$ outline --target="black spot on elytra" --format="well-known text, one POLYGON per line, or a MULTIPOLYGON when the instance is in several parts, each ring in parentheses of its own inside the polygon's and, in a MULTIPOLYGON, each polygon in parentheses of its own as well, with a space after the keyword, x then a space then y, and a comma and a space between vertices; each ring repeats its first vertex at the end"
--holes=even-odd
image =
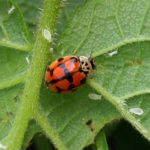
POLYGON ((86 123, 86 124, 90 129, 93 133, 94 129, 92 125, 92 121, 93 123, 92 119, 89 119, 86 123))
POLYGON ((59 64, 58 67, 63 68, 65 68, 65 64, 63 63, 61 64, 59 64))
POLYGON ((63 80, 67 77, 63 76, 59 78, 58 81, 63 80))
POLYGON ((82 84, 84 84, 86 80, 86 78, 84 78, 79 82, 82 84))
POLYGON ((65 75, 69 74, 70 73, 68 69, 66 68, 64 68, 64 71, 65 75))
POLYGON ((64 76, 69 82, 73 82, 72 74, 71 74, 67 68, 64 68, 64 70, 65 76, 64 76))
POLYGON ((54 69, 50 69, 50 74, 52 77, 54 69))
POLYGON ((73 81, 72 75, 68 75, 66 79, 70 82, 74 82, 73 81))
POLYGON ((87 67, 87 71, 88 70, 91 68, 87 67))
POLYGON ((77 62, 79 60, 77 58, 73 57, 72 57, 70 61, 73 62, 77 62))
POLYGON ((59 62, 63 60, 65 58, 59 58, 58 61, 59 62))
POLYGON ((60 93, 64 90, 56 86, 57 92, 60 93))
POLYGON ((85 63, 85 66, 88 66, 88 63, 85 63))
POLYGON ((58 82, 60 80, 53 80, 48 83, 50 84, 54 84, 58 82))
POLYGON ((70 84, 69 88, 67 89, 69 90, 71 90, 76 87, 75 86, 74 84, 70 84))

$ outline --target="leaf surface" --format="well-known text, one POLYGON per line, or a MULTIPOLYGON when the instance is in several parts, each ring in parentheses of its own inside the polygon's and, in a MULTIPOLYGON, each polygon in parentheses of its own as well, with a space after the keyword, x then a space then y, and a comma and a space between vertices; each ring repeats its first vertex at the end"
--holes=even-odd
MULTIPOLYGON (((90 52, 94 56, 96 56, 95 62, 97 66, 97 68, 93 77, 94 82, 98 84, 102 87, 113 96, 117 96, 116 103, 118 98, 120 98, 120 100, 127 99, 136 95, 140 95, 145 93, 149 93, 149 78, 150 80, 149 64, 150 60, 149 55, 149 42, 150 38, 149 21, 150 15, 149 6, 150 4, 148 0, 127 1, 105 1, 85 1, 83 7, 79 8, 72 19, 67 25, 61 37, 61 39, 58 45, 58 51, 61 51, 62 55, 66 54, 70 54, 70 51, 76 55, 85 55, 90 56, 90 52), (116 50, 117 54, 112 56, 107 52, 116 50)), ((136 122, 132 120, 127 120, 134 124, 138 123, 144 127, 140 130, 141 134, 143 132, 147 138, 149 139, 150 132, 147 123, 147 127, 142 121, 140 122, 137 118, 136 122), (143 130, 148 131, 144 133, 143 130)), ((125 112, 123 111, 119 113, 125 114, 125 112)), ((91 86, 95 89, 97 87, 91 86)), ((132 113, 131 116, 135 117, 132 113)), ((116 106, 117 109, 120 106, 116 106)))
POLYGON ((19 106, 21 93, 22 93, 23 86, 21 85, 16 86, 18 87, 13 87, 8 89, 2 90, 0 90, 0 111, 1 109, 0 114, 0 141, 5 137, 6 137, 13 125, 13 121, 15 116, 16 116, 16 111, 19 106))
POLYGON ((126 45, 118 49, 117 54, 111 57, 110 58, 109 54, 105 54, 101 56, 96 58, 97 69, 95 74, 94 79, 97 83, 101 85, 111 93, 116 96, 123 98, 127 98, 136 95, 149 92, 150 90, 150 52, 149 48, 150 44, 149 42, 140 42, 142 43, 136 42, 138 43, 134 43, 126 45))
POLYGON ((67 147, 70 150, 79 150, 93 142, 94 138, 100 129, 107 123, 111 121, 120 117, 120 116, 111 104, 103 99, 104 100, 92 100, 88 98, 89 93, 93 93, 94 91, 90 88, 87 86, 83 86, 82 88, 77 91, 76 92, 65 95, 60 95, 52 93, 51 92, 47 90, 43 90, 41 97, 41 103, 43 108, 49 119, 49 121, 52 127, 58 132, 60 137, 63 142, 67 147))
POLYGON ((27 69, 29 66, 27 59, 31 59, 30 56, 30 54, 26 52, 23 52, 8 48, 4 47, 0 47, 0 58, 1 56, 0 63, 0 89, 2 89, 13 86, 23 81, 24 81, 27 71, 27 69))
POLYGON ((31 50, 30 36, 25 23, 24 22, 23 17, 17 5, 13 0, 9 0, 5 1, 6 0, 1 0, 0 3, 0 44, 1 46, 5 46, 21 50, 27 51, 31 50))
MULTIPOLYGON (((150 59, 149 44, 150 36, 150 21, 149 0, 126 0, 122 1, 116 0, 94 0, 90 1, 86 1, 76 10, 72 19, 67 19, 69 20, 62 34, 57 48, 57 52, 62 55, 72 54, 79 55, 84 55, 89 56, 91 52, 95 58, 95 62, 97 67, 92 80, 107 91, 111 95, 122 100, 126 99, 125 107, 127 112, 131 108, 141 108, 144 113, 139 116, 135 114, 130 114, 136 119, 136 123, 132 120, 128 120, 129 122, 134 124, 139 123, 144 131, 138 130, 150 141, 150 136, 149 101, 150 98, 149 93, 150 73, 149 69, 150 59), (107 53, 114 50, 118 51, 116 55, 111 56, 107 53)), ((50 126, 58 135, 59 140, 65 145, 66 149, 73 150, 80 150, 93 142, 96 135, 105 125, 113 120, 123 118, 118 110, 118 106, 113 105, 106 99, 103 96, 101 100, 94 101, 87 96, 91 93, 100 94, 94 86, 90 87, 86 84, 75 92, 66 95, 56 94, 50 91, 43 85, 41 88, 40 97, 40 109, 46 116, 48 123, 42 122, 42 120, 36 120, 46 135, 51 135, 51 132, 45 128, 50 126)), ((30 53, 15 51, 2 46, 1 49, 2 53, 0 66, 5 70, 0 72, 1 81, 0 102, 0 127, 3 129, 0 133, 0 139, 3 140, 9 133, 13 125, 14 117, 20 115, 16 113, 21 100, 21 94, 24 86, 21 84, 17 84, 26 81, 26 73, 30 65, 26 61, 26 57, 30 56, 30 53), (7 87, 11 87, 8 89, 3 89, 7 87)), ((29 45, 24 43, 24 39, 19 33, 18 40, 13 40, 13 44, 18 44, 29 45)), ((27 145, 27 141, 39 130, 35 131, 34 128, 29 131, 34 134, 28 134, 25 140, 25 146, 27 145)), ((34 20, 31 19, 30 23, 33 24, 34 20)), ((19 32, 20 33, 24 32, 24 28, 19 32)), ((7 4, 4 10, 8 10, 7 4)), ((0 31, 2 38, 5 37, 0 31)), ((18 28, 16 32, 17 34, 20 29, 18 28)), ((22 14, 18 16, 22 19, 22 14)), ((5 14, 1 19, 5 18, 5 14)), ((10 36, 12 36, 12 32, 11 30, 10 36)), ((32 19, 33 16, 29 15, 32 19)), ((16 22, 14 17, 13 21, 16 22)), ((29 80, 35 80, 33 78, 29 80)), ((23 51, 25 47, 23 46, 23 51)))
POLYGON ((70 22, 66 27, 62 35, 58 48, 62 53, 63 55, 71 51, 79 55, 85 55, 89 56, 91 52, 93 56, 97 56, 103 53, 105 53, 128 43, 149 40, 150 31, 149 20, 150 22, 149 0, 142 0, 133 1, 127 0, 123 1, 119 0, 110 0, 106 1, 102 0, 96 0, 94 1, 85 1, 83 7, 79 8, 70 22))

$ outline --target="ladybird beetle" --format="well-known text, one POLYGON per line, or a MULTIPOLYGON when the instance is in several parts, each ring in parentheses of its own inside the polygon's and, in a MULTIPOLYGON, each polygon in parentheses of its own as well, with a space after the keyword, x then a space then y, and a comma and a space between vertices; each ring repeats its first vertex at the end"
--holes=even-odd
POLYGON ((47 68, 45 76, 45 80, 47 87, 51 89, 53 91, 59 93, 67 93, 73 91, 84 83, 85 83, 87 77, 91 75, 92 74, 94 69, 95 69, 95 65, 92 58, 91 57, 81 56, 65 56, 67 57, 60 58, 57 60, 53 62, 47 68))

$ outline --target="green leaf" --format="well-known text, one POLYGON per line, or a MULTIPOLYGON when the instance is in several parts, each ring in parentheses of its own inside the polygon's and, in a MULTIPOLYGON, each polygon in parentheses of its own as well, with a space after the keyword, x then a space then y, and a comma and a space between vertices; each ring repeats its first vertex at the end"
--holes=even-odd
POLYGON ((16 111, 19 106, 20 100, 21 95, 23 87, 22 85, 17 85, 19 86, 15 86, 15 87, 3 90, 0 90, 0 111, 1 109, 0 114, 0 139, 2 140, 9 132, 13 125, 13 121, 15 116, 16 116, 16 111))
POLYGON ((63 142, 67 147, 67 149, 72 150, 80 150, 94 141, 94 138, 100 129, 107 123, 111 121, 116 118, 120 117, 116 110, 115 110, 111 104, 104 100, 96 101, 89 99, 88 96, 89 94, 94 92, 92 89, 87 86, 85 86, 76 91, 76 92, 65 95, 59 95, 51 92, 43 88, 43 91, 41 95, 41 102, 42 106, 44 109, 45 113, 48 116, 50 125, 54 128, 56 132, 58 132, 60 137, 63 142))
POLYGON ((31 46, 29 33, 23 19, 23 17, 17 5, 14 1, 15 0, 1 0, 0 3, 0 44, 1 46, 5 46, 13 48, 20 50, 28 51, 31 50, 32 47, 31 46))
MULTIPOLYGON (((0 103, 0 107, 2 111, 0 111, 0 126, 5 128, 0 132, 0 141, 7 146, 9 150, 19 149, 21 146, 26 147, 29 141, 38 130, 33 130, 36 125, 30 130, 31 125, 28 121, 35 120, 43 132, 53 143, 57 149, 66 150, 80 150, 93 142, 96 136, 102 128, 113 120, 122 118, 128 121, 145 137, 150 141, 150 133, 149 104, 150 100, 149 91, 149 79, 150 75, 149 70, 149 48, 150 32, 149 19, 150 13, 148 8, 150 4, 149 0, 127 0, 123 1, 115 0, 99 0, 85 1, 76 11, 72 18, 67 17, 68 21, 59 41, 57 53, 64 55, 67 54, 85 55, 89 56, 91 52, 95 60, 97 68, 92 78, 86 82, 92 87, 85 85, 72 93, 64 95, 51 92, 50 90, 46 89, 45 85, 41 85, 44 74, 44 70, 46 62, 49 56, 48 51, 50 43, 44 39, 42 32, 45 28, 50 31, 53 38, 56 27, 55 23, 60 5, 60 0, 45 0, 44 14, 40 21, 39 27, 35 44, 33 58, 31 64, 27 64, 26 59, 31 54, 23 52, 12 51, 13 45, 10 49, 2 47, 2 59, 1 68, 4 68, 4 73, 0 72, 1 80, 0 103), (101 100, 94 100, 89 98, 89 93, 102 94, 101 100), (133 107, 143 110, 143 113, 139 115, 130 111, 133 107), (117 54, 112 56, 106 52, 117 50, 117 54), (31 134, 26 133, 28 126, 31 134), (25 84, 15 85, 24 81, 25 84), (15 97, 19 97, 16 104, 15 97), (28 76, 25 75, 28 70, 29 72, 28 76), (7 87, 11 87, 8 89, 3 89, 7 87), (25 140, 23 135, 26 135, 25 140), (38 101, 40 97, 40 104, 38 101)), ((16 9, 13 14, 18 15, 18 20, 12 17, 15 23, 23 17, 19 13, 15 13, 16 9)), ((24 40, 20 37, 12 43, 20 43, 24 40)), ((14 34, 21 30, 15 26, 18 31, 14 30, 14 34)), ((35 21, 31 19, 31 25, 35 21)), ((0 34, 3 38, 6 35, 0 34)), ((2 18, 5 18, 5 12, 2 18)), ((12 32, 8 35, 12 36, 12 32)))
POLYGON ((0 89, 9 88, 7 87, 13 86, 23 81, 24 81, 29 64, 28 64, 26 59, 30 59, 30 57, 28 53, 27 52, 23 52, 8 48, 4 47, 0 47, 1 54, 0 55, 1 59, 0 60, 0 89))
MULTIPOLYGON (((31 46, 29 32, 27 28, 22 15, 15 1, 11 0, 6 1, 2 0, 0 2, 0 52, 1 50, 0 59, 0 111, 0 129, 1 127, 0 137, 1 141, 5 139, 5 138, 9 133, 12 127, 13 127, 14 119, 17 116, 16 113, 20 105, 20 97, 21 97, 24 86, 20 83, 24 81, 26 76, 27 71, 30 62, 27 61, 27 59, 30 59, 30 53, 24 52, 22 52, 31 50, 31 46), (14 85, 19 84, 18 87, 14 85), (17 51, 18 50, 24 50, 22 51, 17 51), (13 87, 11 88, 8 87, 13 87)), ((3 144, 3 142, 1 143, 0 141, 0 144, 3 144)))
MULTIPOLYGON (((34 48, 34 52, 33 59, 31 63, 31 67, 29 69, 29 73, 26 79, 25 86, 25 90, 24 88, 23 93, 20 104, 17 110, 15 118, 13 121, 13 124, 11 129, 1 140, 0 146, 3 147, 7 147, 8 150, 20 149, 21 148, 25 133, 27 129, 29 121, 34 118, 38 104, 38 98, 43 76, 45 71, 45 65, 47 62, 48 55, 49 53, 48 48, 49 50, 50 43, 43 35, 43 30, 46 29, 50 31, 52 35, 54 34, 56 21, 57 19, 57 15, 55 15, 59 12, 60 4, 60 0, 48 0, 44 2, 44 13, 41 18, 39 26, 36 40, 34 48), (51 10, 50 12, 48 11, 51 10)), ((52 141, 54 140, 55 141, 53 138, 52 141)))
MULTIPOLYGON (((21 9, 24 16, 25 20, 28 25, 30 30, 31 30, 31 32, 35 32, 37 25, 37 24, 39 20, 40 13, 42 13, 42 2, 43 4, 42 0, 31 0, 33 1, 27 0, 17 0, 18 4, 19 4, 20 8, 21 9)), ((34 33, 33 34, 33 36, 35 36, 34 33)))
POLYGON ((128 103, 128 107, 129 109, 132 108, 139 108, 143 110, 143 114, 139 115, 134 114, 134 115, 139 122, 145 127, 145 133, 148 134, 149 134, 150 130, 150 116, 149 118, 150 113, 149 111, 150 95, 148 94, 144 94, 142 95, 133 97, 129 99, 127 105, 128 103))
POLYGON ((105 132, 103 130, 97 135, 96 140, 96 144, 95 144, 97 148, 97 150, 108 150, 108 147, 106 139, 105 132))
POLYGON ((106 1, 102 0, 93 0, 91 1, 85 1, 84 5, 77 10, 74 16, 70 22, 66 27, 65 31, 63 32, 62 37, 59 43, 58 50, 61 50, 62 55, 67 54, 71 51, 76 54, 81 55, 87 55, 89 56, 91 52, 94 57, 112 50, 128 43, 139 41, 143 41, 150 40, 150 28, 149 24, 150 18, 149 5, 150 5, 148 0, 135 0, 137 1, 131 0, 127 0, 123 1, 119 0, 110 0, 106 1))
POLYGON ((33 0, 31 1, 27 0, 29 1, 23 0, 17 0, 18 3, 20 7, 23 12, 26 22, 30 24, 36 25, 38 22, 39 16, 39 12, 43 10, 39 10, 42 9, 42 0, 33 0))
POLYGON ((25 134, 24 140, 22 146, 22 150, 26 150, 31 144, 31 140, 35 137, 33 136, 36 136, 36 134, 40 135, 38 134, 42 132, 39 126, 33 121, 32 120, 29 124, 29 126, 25 134))
POLYGON ((80 55, 85 55, 89 56, 91 52, 93 56, 97 56, 95 60, 96 60, 97 69, 93 78, 89 83, 92 87, 104 96, 107 100, 113 104, 123 117, 136 127, 144 136, 150 139, 150 134, 148 128, 143 124, 136 119, 134 115, 129 113, 128 106, 125 106, 123 100, 140 94, 149 93, 149 80, 150 76, 149 71, 149 42, 143 42, 150 40, 149 19, 150 12, 149 11, 149 6, 150 4, 148 0, 127 1, 100 1, 85 1, 84 6, 78 9, 72 19, 67 25, 61 37, 58 47, 58 51, 62 50, 61 53, 62 55, 66 54, 70 54, 70 51, 75 54, 80 55), (116 50, 118 54, 112 57, 106 52, 116 50))
POLYGON ((117 96, 123 99, 126 99, 135 95, 146 93, 150 91, 150 64, 149 66, 150 60, 150 50, 149 52, 150 43, 148 42, 140 42, 142 43, 136 42, 138 43, 134 43, 126 45, 118 49, 117 54, 111 57, 107 54, 101 56, 96 58, 97 69, 96 70, 94 77, 93 77, 96 82, 105 88, 109 92, 116 96, 117 96))

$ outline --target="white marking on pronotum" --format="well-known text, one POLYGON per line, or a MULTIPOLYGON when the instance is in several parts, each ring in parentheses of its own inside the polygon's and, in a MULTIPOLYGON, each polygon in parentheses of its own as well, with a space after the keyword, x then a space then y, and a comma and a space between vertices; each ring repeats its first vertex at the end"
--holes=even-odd
POLYGON ((139 108, 131 108, 130 107, 129 112, 140 116, 141 115, 144 113, 143 109, 139 108))
POLYGON ((5 150, 6 150, 7 146, 1 143, 0 144, 0 149, 5 150))
POLYGON ((116 51, 113 51, 109 53, 108 54, 109 57, 113 57, 112 56, 117 54, 118 52, 118 50, 114 50, 116 51))
POLYGON ((50 31, 48 29, 44 29, 43 31, 43 35, 45 39, 49 42, 53 41, 52 40, 52 37, 50 31))
POLYGON ((15 6, 12 6, 8 11, 8 13, 9 15, 13 13, 15 9, 15 6))
POLYGON ((29 65, 30 63, 29 57, 26 57, 26 61, 29 65))
POLYGON ((94 93, 89 93, 88 97, 93 100, 101 100, 102 96, 94 93))

